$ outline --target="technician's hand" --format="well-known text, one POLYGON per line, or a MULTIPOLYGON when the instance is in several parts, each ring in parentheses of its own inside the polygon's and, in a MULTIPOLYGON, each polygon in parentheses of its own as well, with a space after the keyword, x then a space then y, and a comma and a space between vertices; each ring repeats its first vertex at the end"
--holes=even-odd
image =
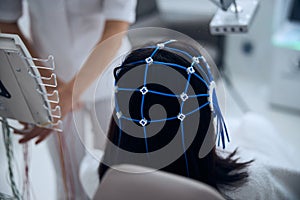
MULTIPOLYGON (((37 138, 35 144, 38 144, 44 140, 53 132, 56 132, 51 129, 34 126, 33 127, 29 124, 25 123, 21 123, 25 126, 23 130, 15 130, 14 132, 17 134, 22 135, 22 137, 19 141, 19 143, 25 143, 35 138, 37 138)), ((74 107, 72 107, 72 86, 67 84, 63 84, 62 86, 58 88, 59 95, 60 99, 60 103, 59 104, 61 108, 61 110, 62 120, 70 111, 78 109, 82 106, 81 105, 77 100, 74 107)))
POLYGON ((22 123, 24 125, 24 129, 22 130, 15 130, 14 133, 21 135, 22 135, 22 137, 19 141, 19 143, 25 143, 29 141, 34 138, 38 138, 37 139, 35 143, 36 144, 38 144, 47 138, 53 131, 53 130, 36 126, 33 126, 33 128, 30 124, 26 124, 22 123))

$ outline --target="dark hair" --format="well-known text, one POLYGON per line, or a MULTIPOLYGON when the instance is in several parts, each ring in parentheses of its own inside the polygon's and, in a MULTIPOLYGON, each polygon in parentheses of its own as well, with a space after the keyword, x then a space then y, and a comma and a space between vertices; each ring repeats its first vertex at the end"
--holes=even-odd
MULTIPOLYGON (((235 158, 236 154, 236 150, 225 157, 219 155, 217 149, 213 147, 204 158, 199 158, 199 151, 206 135, 208 131, 210 122, 212 118, 212 114, 209 106, 206 106, 199 110, 201 116, 196 135, 190 146, 186 148, 185 155, 181 156, 173 162, 160 170, 188 177, 208 184, 217 189, 223 186, 230 186, 234 188, 244 182, 248 176, 246 168, 253 161, 243 162, 238 162, 238 158, 235 158), (186 158, 188 163, 188 169, 189 175, 187 175, 186 168, 186 158)), ((129 135, 119 128, 113 116, 109 126, 108 139, 115 145, 119 145, 119 148, 132 152, 140 153, 145 151, 145 144, 143 138, 136 138, 129 135), (122 135, 121 142, 119 136, 122 135)), ((152 48, 142 48, 133 51, 126 58, 121 67, 115 69, 115 73, 116 83, 125 74, 141 64, 137 64, 137 61, 145 60, 155 50, 152 48)), ((160 148, 172 139, 180 124, 179 120, 165 121, 165 125, 160 132, 148 139, 149 152, 160 148)), ((169 63, 175 63, 182 66, 190 67, 191 63, 181 56, 172 52, 161 49, 156 52, 152 60, 169 63)), ((109 160, 114 160, 113 164, 132 163, 132 160, 119 159, 120 157, 119 152, 114 151, 109 144, 105 150, 104 160, 99 167, 99 175, 101 179, 109 168, 106 161, 109 160)), ((160 97, 154 95, 146 100, 144 105, 148 108, 157 103, 157 98, 164 98, 159 100, 162 105, 171 115, 178 114, 177 105, 178 101, 174 101, 169 97, 160 97)), ((197 94, 203 94, 207 93, 207 87, 197 79, 191 78, 190 83, 197 94)), ((139 103, 137 98, 131 98, 129 105, 130 114, 134 118, 140 117, 139 109, 135 109, 139 103)), ((152 84, 148 86, 160 91, 169 92, 164 86, 152 84)), ((203 105, 208 99, 197 97, 199 105, 203 105)), ((180 72, 183 76, 187 76, 185 72, 180 72)), ((133 93, 133 96, 138 94, 133 93)))

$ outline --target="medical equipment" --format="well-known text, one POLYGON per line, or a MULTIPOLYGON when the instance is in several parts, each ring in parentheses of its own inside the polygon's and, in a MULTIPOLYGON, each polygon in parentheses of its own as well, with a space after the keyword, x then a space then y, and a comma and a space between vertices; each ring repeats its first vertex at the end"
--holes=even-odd
POLYGON ((275 17, 274 23, 276 29, 272 37, 273 53, 272 69, 271 86, 270 96, 269 100, 271 104, 278 107, 287 108, 291 110, 300 110, 300 95, 299 91, 300 85, 300 25, 300 0, 290 0, 286 1, 280 0, 277 4, 275 8, 278 14, 275 17))
POLYGON ((60 111, 58 90, 53 90, 52 94, 48 94, 46 88, 49 87, 53 88, 57 87, 56 76, 53 72, 50 77, 42 77, 37 69, 54 70, 54 61, 52 55, 47 59, 40 59, 32 58, 19 36, 12 34, 0 34, 0 66, 1 64, 0 72, 0 116, 4 118, 9 118, 19 120, 19 121, 35 125, 42 127, 54 129, 60 131, 61 129, 62 123, 59 119, 61 115, 60 111), (33 61, 37 61, 44 66, 36 66, 33 61))
POLYGON ((215 3, 219 8, 210 23, 210 31, 213 35, 233 33, 247 33, 255 15, 259 4, 258 0, 219 0, 221 1, 215 0, 210 0, 215 3))
MULTIPOLYGON (((222 140, 223 148, 225 148, 225 134, 228 141, 229 139, 226 128, 224 120, 221 113, 217 99, 216 92, 216 86, 208 64, 204 56, 200 55, 194 56, 190 55, 189 53, 179 49, 166 46, 171 43, 176 43, 176 40, 169 40, 169 41, 162 43, 157 44, 157 46, 150 46, 145 48, 153 49, 153 53, 147 58, 143 62, 143 60, 135 62, 134 64, 146 64, 144 80, 143 88, 139 89, 127 88, 122 88, 118 87, 116 79, 115 86, 115 92, 116 94, 120 91, 130 91, 141 92, 142 96, 143 96, 142 101, 144 102, 144 98, 147 93, 151 93, 159 95, 172 97, 181 99, 181 110, 182 112, 184 104, 189 98, 206 97, 208 98, 208 102, 195 109, 185 114, 181 112, 178 115, 163 119, 152 119, 151 121, 147 121, 144 116, 143 109, 144 104, 141 104, 141 119, 132 119, 122 115, 122 113, 118 106, 118 99, 116 95, 116 113, 120 123, 120 119, 131 120, 137 122, 144 127, 149 123, 161 122, 164 121, 178 119, 183 122, 185 118, 204 107, 209 105, 213 114, 217 119, 216 129, 218 138, 218 142, 220 145, 220 137, 222 140), (165 66, 178 68, 182 70, 185 70, 188 75, 186 86, 184 91, 180 94, 175 95, 151 90, 146 87, 147 83, 147 76, 148 68, 152 65, 165 65, 165 66), (178 54, 182 54, 188 57, 191 61, 191 66, 187 68, 181 66, 174 63, 165 63, 158 61, 154 61, 153 57, 159 49, 164 49, 178 54), (192 76, 194 76, 200 80, 206 85, 209 94, 201 94, 191 95, 187 95, 189 82, 192 76)), ((122 66, 115 69, 115 76, 118 80, 118 74, 122 70, 122 66)))

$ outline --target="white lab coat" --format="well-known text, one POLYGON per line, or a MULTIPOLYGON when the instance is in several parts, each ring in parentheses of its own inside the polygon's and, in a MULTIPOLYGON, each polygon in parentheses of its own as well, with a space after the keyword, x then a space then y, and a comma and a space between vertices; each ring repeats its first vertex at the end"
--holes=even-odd
MULTIPOLYGON (((94 46, 101 37, 103 32, 105 20, 119 20, 133 23, 135 19, 135 12, 136 0, 47 0, 28 0, 31 29, 31 38, 35 47, 38 52, 40 57, 45 58, 52 54, 55 59, 56 69, 55 71, 60 79, 66 82, 72 79, 79 70, 94 46)), ((22 14, 22 0, 0 0, 0 21, 15 22, 22 14)), ((109 77, 104 82, 110 81, 110 87, 99 88, 95 95, 96 100, 103 98, 108 97, 112 88, 112 73, 108 73, 109 77), (108 88, 104 92, 103 88, 108 88)), ((122 46, 117 55, 117 57, 129 50, 130 46, 128 40, 124 40, 122 46)), ((84 100, 95 100, 90 98, 94 95, 91 93, 83 95, 84 100)))
MULTIPOLYGON (((55 72, 60 79, 66 82, 72 79, 80 69, 95 45, 102 37, 104 26, 106 20, 118 20, 133 23, 135 19, 135 12, 136 0, 27 0, 30 20, 30 29, 31 39, 40 57, 45 58, 49 55, 53 55, 55 59, 55 63, 56 67, 55 72)), ((89 88, 83 95, 83 101, 87 102, 88 106, 83 109, 67 115, 64 120, 64 133, 62 134, 64 143, 64 161, 67 168, 67 175, 73 184, 69 185, 69 197, 73 199, 88 199, 79 181, 79 164, 84 154, 85 150, 78 135, 86 134, 86 130, 84 121, 87 111, 89 112, 94 109, 90 102, 96 103, 96 113, 90 113, 91 118, 95 118, 95 114, 101 113, 100 120, 104 115, 104 120, 108 121, 109 113, 103 113, 110 104, 109 100, 113 85, 113 81, 112 70, 114 66, 110 66, 110 69, 102 82, 106 84, 95 92, 96 84, 89 88)), ((0 21, 11 22, 16 22, 22 15, 22 0, 0 0, 0 21)), ((53 133, 48 140, 51 154, 57 174, 57 185, 58 199, 66 199, 61 171, 61 165, 59 155, 59 147, 56 136, 53 133)), ((130 50, 130 45, 126 37, 116 57, 121 55, 130 50)), ((95 132, 99 132, 99 128, 92 127, 95 132)))

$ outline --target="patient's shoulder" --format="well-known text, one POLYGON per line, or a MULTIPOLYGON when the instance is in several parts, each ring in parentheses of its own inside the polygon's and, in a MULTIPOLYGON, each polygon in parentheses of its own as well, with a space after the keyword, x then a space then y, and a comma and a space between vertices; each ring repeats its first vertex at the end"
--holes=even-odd
MULTIPOLYGON (((249 177, 245 183, 236 189, 232 190, 220 189, 224 194, 233 199, 268 199, 272 200, 281 199, 293 199, 298 196, 295 192, 289 188, 287 183, 289 178, 281 176, 281 178, 278 178, 278 174, 274 175, 274 166, 269 166, 268 164, 259 162, 255 160, 248 168, 249 177)), ((282 172, 286 174, 286 170, 282 171, 284 169, 278 169, 275 173, 282 173, 282 172)), ((299 176, 300 174, 296 175, 299 176)))

